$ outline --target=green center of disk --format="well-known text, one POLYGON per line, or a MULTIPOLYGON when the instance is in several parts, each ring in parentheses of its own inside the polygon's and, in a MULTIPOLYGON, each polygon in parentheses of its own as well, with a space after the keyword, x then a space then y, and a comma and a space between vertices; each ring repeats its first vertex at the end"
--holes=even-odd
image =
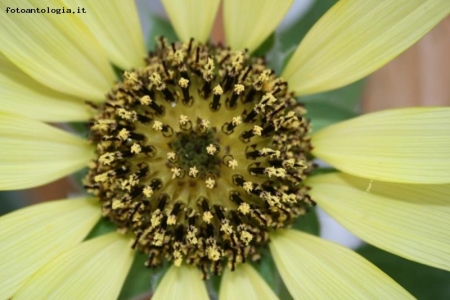
POLYGON ((209 130, 202 134, 182 133, 178 133, 171 145, 173 151, 177 153, 180 166, 185 169, 189 169, 193 167, 196 167, 200 174, 211 173, 218 176, 220 172, 221 159, 216 155, 219 151, 213 130, 209 130))

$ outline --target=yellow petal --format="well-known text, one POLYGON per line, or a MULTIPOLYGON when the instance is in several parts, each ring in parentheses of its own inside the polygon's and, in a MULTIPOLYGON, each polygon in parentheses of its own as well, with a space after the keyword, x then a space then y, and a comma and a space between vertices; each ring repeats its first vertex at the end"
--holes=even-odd
POLYGON ((187 43, 192 37, 197 41, 204 43, 208 40, 220 1, 221 0, 185 0, 181 1, 175 0, 161 0, 167 12, 173 26, 180 40, 187 43))
POLYGON ((347 173, 366 178, 375 180, 410 183, 422 183, 433 184, 450 183, 450 108, 432 108, 418 107, 384 111, 366 115, 328 127, 312 135, 313 154, 339 169, 347 173))
POLYGON ((334 243, 308 234, 293 230, 284 230, 271 236, 270 249, 283 280, 294 299, 413 299, 413 297, 392 279, 372 264, 353 251, 334 243))
POLYGON ((278 298, 267 284, 255 270, 248 264, 242 264, 237 267, 235 271, 231 271, 227 268, 224 272, 221 282, 219 300, 225 300, 243 299, 250 300, 260 300, 278 299, 278 298))
POLYGON ((368 180, 346 174, 334 173, 321 176, 316 176, 308 180, 308 185, 312 187, 310 194, 317 203, 330 215, 352 232, 369 243, 385 250, 412 260, 446 270, 450 270, 450 207, 450 184, 442 185, 428 185, 389 183, 368 180))
POLYGON ((337 2, 315 25, 303 40, 291 59, 282 75, 289 83, 290 88, 297 94, 310 94, 337 88, 355 81, 367 75, 384 65, 409 47, 424 35, 450 12, 450 6, 448 0, 404 0, 388 1, 347 0, 337 2))
POLYGON ((55 180, 78 170, 84 167, 92 157, 93 151, 86 141, 65 132, 43 123, 17 115, 5 113, 0 113, 0 164, 1 168, 0 177, 0 190, 10 190, 27 188, 37 186, 55 180))
POLYGON ((123 284, 133 261, 134 253, 130 246, 129 240, 116 233, 111 233, 84 242, 63 253, 45 265, 29 279, 14 297, 15 300, 22 299, 35 299, 36 295, 41 299, 63 299, 67 300, 92 299, 117 299, 123 284))
POLYGON ((251 52, 257 48, 275 29, 284 17, 292 3, 292 0, 268 0, 261 2, 261 0, 226 0, 224 3, 224 24, 227 44, 233 49, 238 50, 248 49, 251 52))
POLYGON ((151 300, 158 300, 162 299, 167 300, 177 299, 190 300, 210 300, 200 271, 195 267, 186 265, 182 265, 181 267, 172 266, 166 273, 157 288, 151 300))
POLYGON ((30 118, 46 121, 60 122, 63 121, 76 121, 87 120, 90 116, 87 105, 80 99, 52 90, 34 80, 14 65, 4 56, 0 52, 0 99, 2 99, 2 105, 1 109, 6 112, 20 114, 30 118))
POLYGON ((55 90, 85 99, 100 100, 104 98, 104 94, 110 88, 115 76, 100 46, 84 24, 72 13, 59 14, 53 13, 8 13, 6 9, 30 9, 34 8, 47 9, 59 9, 64 6, 61 1, 53 0, 46 0, 44 6, 40 0, 22 0, 19 6, 17 1, 11 0, 2 0, 0 4, 0 51, 22 70, 39 82, 55 90))
POLYGON ((81 242, 100 218, 100 208, 94 204, 92 200, 85 198, 53 201, 35 205, 10 213, 0 218, 0 247, 1 251, 0 264, 0 299, 9 299, 25 282, 28 278, 42 266, 64 251, 81 242))
POLYGON ((64 0, 66 6, 76 9, 85 7, 86 13, 76 14, 88 27, 100 43, 109 59, 116 65, 124 69, 129 69, 143 66, 146 53, 141 30, 139 19, 136 8, 135 1, 124 1, 98 0, 94 1, 88 0, 64 0))

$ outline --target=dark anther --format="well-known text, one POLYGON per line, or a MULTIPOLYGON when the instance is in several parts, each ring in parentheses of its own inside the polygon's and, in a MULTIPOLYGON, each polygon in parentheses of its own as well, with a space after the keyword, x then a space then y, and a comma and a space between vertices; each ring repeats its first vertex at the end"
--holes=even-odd
POLYGON ((98 109, 98 105, 97 105, 90 101, 85 101, 85 103, 89 106, 94 109, 98 109))
POLYGON ((170 103, 175 101, 175 99, 172 93, 168 88, 164 88, 162 91, 162 92, 164 96, 166 101, 170 102, 170 103))
POLYGON ((159 36, 159 41, 161 49, 162 50, 166 49, 165 48, 165 40, 163 36, 159 36))
POLYGON ((239 96, 237 93, 233 93, 230 100, 228 102, 228 98, 227 101, 227 108, 230 109, 234 109, 236 106, 237 101, 239 96))
POLYGON ((180 211, 181 211, 182 205, 180 202, 176 202, 174 205, 170 214, 173 215, 177 216, 180 211))
POLYGON ((191 102, 190 94, 189 90, 189 86, 188 86, 184 88, 182 86, 181 90, 182 88, 183 99, 183 103, 187 105, 188 104, 191 102))
POLYGON ((200 47, 198 47, 196 48, 195 63, 197 64, 199 63, 200 55, 200 47))
POLYGON ((256 116, 258 115, 255 109, 252 109, 244 118, 244 122, 247 123, 253 122, 256 116))
POLYGON ((241 139, 244 140, 248 141, 248 140, 254 136, 253 130, 246 130, 248 131, 244 131, 241 135, 241 139))
POLYGON ((244 100, 244 103, 248 103, 253 101, 256 93, 256 90, 253 88, 251 88, 249 92, 247 94, 244 100))
MULTIPOLYGON (((134 188, 131 192, 130 195, 131 199, 135 199, 142 194, 142 187, 136 187, 138 188, 134 188)), ((134 210, 137 211, 137 209, 134 210)), ((135 213, 134 211, 133 215, 135 213)))
POLYGON ((149 122, 153 121, 153 119, 144 115, 140 114, 137 114, 137 120, 141 123, 146 124, 151 123, 149 122))
POLYGON ((141 179, 147 176, 150 170, 148 164, 141 162, 142 163, 138 163, 137 166, 139 169, 136 173, 137 177, 141 179))
POLYGON ((262 130, 261 135, 264 136, 265 136, 275 130, 275 127, 271 124, 267 126, 262 130))
POLYGON ((148 106, 155 111, 155 113, 159 116, 163 115, 164 113, 164 108, 153 101, 148 105, 148 106))
POLYGON ((189 217, 188 222, 188 223, 190 227, 195 227, 197 216, 196 215, 189 217))
POLYGON ((132 132, 129 133, 129 137, 132 139, 140 141, 144 141, 146 139, 145 135, 137 133, 132 131, 132 132))
POLYGON ((136 247, 140 238, 141 238, 142 234, 142 232, 138 232, 136 235, 136 237, 131 247, 132 249, 136 249, 136 247))
POLYGON ((228 54, 226 54, 221 61, 218 62, 218 65, 222 65, 223 64, 229 59, 230 55, 228 54))
POLYGON ((248 75, 252 69, 252 66, 247 66, 245 71, 239 79, 240 82, 244 82, 246 79, 248 75))
POLYGON ((264 175, 265 167, 260 167, 261 164, 258 161, 257 163, 253 163, 249 165, 248 170, 251 174, 260 175, 264 175))
POLYGON ((214 228, 212 224, 207 224, 206 227, 206 232, 207 236, 211 238, 214 237, 214 228))
POLYGON ((192 48, 192 45, 194 40, 192 37, 189 41, 188 48, 187 47, 187 52, 189 55, 192 48))
POLYGON ((217 216, 221 221, 225 219, 225 216, 223 210, 220 206, 216 205, 214 206, 214 210, 217 216))
POLYGON ((233 248, 232 250, 232 259, 230 263, 231 267, 231 271, 235 271, 236 262, 237 258, 236 252, 233 248))
POLYGON ((184 226, 180 225, 175 229, 175 240, 178 241, 182 241, 185 235, 184 228, 184 226))
POLYGON ((141 146, 142 152, 146 154, 149 157, 154 157, 156 154, 156 149, 155 147, 150 145, 151 146, 145 145, 147 146, 141 146))
POLYGON ((262 185, 261 183, 261 188, 265 191, 271 193, 269 194, 275 195, 277 194, 277 190, 274 187, 274 182, 270 181, 265 181, 262 185))
POLYGON ((91 185, 86 184, 82 186, 86 189, 98 190, 99 188, 98 184, 89 184, 91 185))
POLYGON ((164 137, 169 137, 173 136, 174 131, 173 130, 171 126, 167 125, 163 125, 162 128, 162 132, 164 137))
POLYGON ((285 110, 286 106, 286 104, 284 103, 282 103, 271 112, 267 115, 267 118, 270 119, 277 115, 281 112, 285 110))
POLYGON ((238 185, 239 186, 244 186, 242 185, 246 182, 245 181, 241 175, 234 175, 232 178, 234 184, 238 185))
POLYGON ((211 81, 205 81, 203 86, 202 88, 203 94, 203 98, 205 99, 209 98, 209 97, 211 93, 211 81))
POLYGON ((197 205, 201 206, 202 210, 205 212, 210 211, 209 205, 208 204, 208 200, 206 198, 202 197, 201 197, 197 199, 197 205))
POLYGON ((242 200, 237 192, 231 192, 230 196, 230 200, 237 204, 238 205, 242 204, 244 201, 242 200))
POLYGON ((174 42, 172 42, 171 45, 172 50, 173 54, 176 52, 176 46, 174 42))
POLYGON ((221 105, 220 102, 221 95, 215 94, 213 97, 213 101, 211 105, 210 104, 210 108, 214 111, 215 111, 219 110, 221 105))
POLYGON ((234 78, 227 73, 226 73, 221 84, 222 87, 224 92, 228 92, 231 88, 233 84, 234 80, 234 78))
POLYGON ((162 64, 164 72, 168 78, 169 76, 170 78, 170 74, 167 68, 167 67, 166 63, 163 59, 162 64))
POLYGON ((271 165, 271 166, 279 168, 283 167, 283 160, 271 160, 267 162, 271 165))
POLYGON ((154 191, 158 190, 162 188, 162 181, 159 179, 153 179, 150 184, 150 186, 154 191))
MULTIPOLYGON (((258 158, 263 156, 261 155, 259 150, 254 150, 256 151, 248 151, 248 152, 246 151, 245 154, 247 159, 253 159, 253 160, 258 158)), ((245 149, 247 150, 248 148, 245 149)))
POLYGON ((267 226, 267 221, 264 215, 262 215, 260 211, 258 209, 254 209, 253 211, 252 209, 252 216, 256 218, 259 222, 265 226, 267 226))
POLYGON ((158 197, 158 206, 157 206, 160 211, 162 212, 164 209, 167 203, 169 202, 170 198, 167 194, 163 194, 158 197))
POLYGON ((123 165, 114 170, 116 176, 118 177, 122 177, 126 175, 127 175, 130 170, 129 167, 123 165))

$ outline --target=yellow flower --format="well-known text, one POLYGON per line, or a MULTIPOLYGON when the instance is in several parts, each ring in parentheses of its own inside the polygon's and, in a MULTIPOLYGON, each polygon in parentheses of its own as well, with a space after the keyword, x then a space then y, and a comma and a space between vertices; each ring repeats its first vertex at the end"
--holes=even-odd
POLYGON ((450 210, 450 108, 410 108, 376 113, 349 120, 310 134, 303 110, 292 97, 324 91, 346 85, 374 71, 415 42, 450 12, 447 0, 340 1, 325 14, 302 41, 279 78, 266 68, 263 61, 249 56, 274 29, 289 8, 291 1, 224 0, 225 33, 229 48, 206 44, 219 3, 215 0, 163 1, 181 42, 169 46, 161 39, 158 48, 146 58, 135 5, 132 1, 45 1, 45 5, 55 8, 86 8, 87 14, 19 13, 23 9, 39 7, 43 2, 29 0, 0 2, 0 91, 3 100, 0 115, 0 189, 5 190, 23 189, 44 184, 89 166, 84 187, 95 196, 50 202, 26 208, 0 218, 0 298, 114 299, 118 296, 137 249, 149 254, 148 266, 157 266, 165 259, 173 263, 156 289, 154 299, 208 299, 208 294, 201 274, 223 273, 219 299, 277 298, 267 284, 246 261, 258 258, 260 248, 268 245, 285 284, 294 298, 407 298, 412 297, 394 281, 369 262, 344 247, 289 228, 295 218, 307 212, 313 201, 363 240, 398 255, 445 270, 450 270, 450 234, 448 230, 450 210), (89 142, 42 122, 88 121, 90 130, 89 142), (125 235, 114 233, 83 241, 102 214, 112 220, 125 235), (343 172, 311 176, 312 156, 323 160, 343 172), (122 81, 117 82, 111 64, 125 70, 122 81))

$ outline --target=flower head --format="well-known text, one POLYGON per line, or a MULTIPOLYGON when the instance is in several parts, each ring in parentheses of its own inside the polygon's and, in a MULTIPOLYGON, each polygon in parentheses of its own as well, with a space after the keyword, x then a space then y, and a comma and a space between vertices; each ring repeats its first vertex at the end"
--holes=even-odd
MULTIPOLYGON (((0 113, 1 164, 0 187, 5 190, 26 188, 43 184, 89 166, 83 185, 92 196, 32 206, 0 218, 0 242, 5 253, 0 260, 0 296, 7 298, 47 297, 116 298, 130 268, 136 250, 148 254, 147 266, 155 267, 168 260, 170 267, 155 291, 154 299, 184 297, 198 299, 209 297, 203 281, 210 274, 222 274, 219 298, 250 298, 262 291, 269 299, 277 297, 249 263, 260 258, 260 250, 268 247, 291 294, 295 297, 409 297, 408 293, 380 270, 348 249, 290 228, 294 220, 308 212, 315 202, 364 240, 399 255, 443 269, 450 270, 449 234, 439 228, 449 225, 450 141, 449 108, 414 108, 382 112, 356 118, 312 133, 304 109, 293 97, 339 87, 365 76, 404 50, 444 17, 450 10, 445 0, 415 1, 340 1, 316 24, 292 56, 280 77, 267 67, 265 60, 251 55, 276 26, 289 7, 291 1, 223 1, 227 46, 206 43, 219 1, 168 1, 163 2, 181 41, 169 45, 162 37, 146 58, 133 1, 117 1, 105 6, 99 1, 80 1, 91 13, 84 16, 8 15, 5 3, 0 4, 1 91, 6 91, 6 104, 0 113), (89 134, 87 141, 40 121, 88 120, 89 134), (116 223, 118 232, 84 240, 101 215, 116 223), (313 175, 313 158, 321 158, 344 173, 313 175), (116 81, 110 62, 124 71, 116 81)), ((46 1, 55 6, 64 2, 46 1)))
POLYGON ((260 59, 249 57, 248 53, 219 46, 199 44, 193 40, 183 43, 170 45, 162 38, 156 51, 150 53, 143 68, 125 73, 124 80, 113 87, 106 102, 98 107, 98 112, 90 122, 91 130, 90 139, 95 146, 98 157, 93 162, 85 182, 86 189, 102 201, 103 215, 118 224, 119 228, 133 232, 136 237, 132 247, 149 254, 148 266, 160 266, 165 258, 179 265, 182 261, 200 267, 205 275, 210 271, 220 274, 225 262, 233 271, 236 265, 260 256, 258 251, 268 243, 270 230, 285 228, 306 211, 312 203, 302 182, 312 167, 310 159, 309 127, 302 108, 287 89, 287 83, 273 74, 260 59))

